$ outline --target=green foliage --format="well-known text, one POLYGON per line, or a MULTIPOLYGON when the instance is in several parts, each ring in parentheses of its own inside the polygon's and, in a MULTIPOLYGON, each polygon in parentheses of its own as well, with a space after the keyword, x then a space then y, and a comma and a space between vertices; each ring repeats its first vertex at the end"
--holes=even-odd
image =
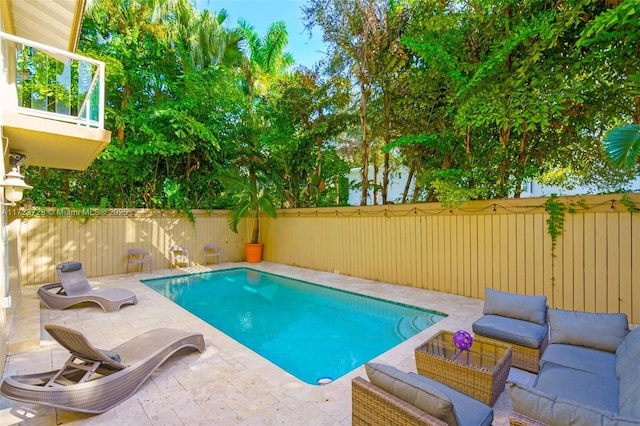
POLYGON ((462 188, 454 182, 436 179, 431 184, 435 192, 437 198, 445 208, 453 209, 458 207, 466 201, 480 198, 482 195, 481 189, 475 188, 465 189, 467 188, 462 188))
MULTIPOLYGON (((332 80, 321 88, 311 87, 306 105, 301 109, 303 99, 284 86, 289 78, 286 70, 292 63, 292 57, 286 52, 287 32, 283 22, 275 23, 263 37, 259 37, 248 23, 234 30, 224 27, 225 13, 199 12, 186 0, 159 2, 151 0, 96 0, 85 15, 80 48, 83 54, 101 59, 107 63, 107 82, 106 127, 112 131, 112 142, 86 171, 61 171, 29 167, 30 180, 39 183, 31 199, 40 206, 79 204, 174 209, 189 215, 191 209, 225 208, 233 204, 215 177, 225 170, 249 170, 271 179, 274 188, 280 188, 282 176, 302 176, 304 169, 310 177, 322 170, 321 179, 329 189, 321 191, 316 184, 313 199, 316 204, 335 203, 337 187, 330 183, 347 173, 348 169, 336 154, 332 139, 344 126, 339 118, 350 99, 343 82, 332 80), (313 126, 306 121, 319 110, 318 104, 324 103, 322 121, 313 126), (301 169, 290 168, 286 175, 283 162, 300 163, 301 169), (326 141, 317 147, 314 141, 321 134, 326 141), (283 98, 280 91, 288 91, 283 98)), ((276 189, 274 202, 284 204, 284 192, 276 189)), ((304 190, 308 183, 303 179, 298 186, 304 190)))
POLYGON ((555 257, 555 250, 557 243, 557 238, 561 236, 563 229, 565 213, 567 209, 565 205, 560 201, 558 200, 556 195, 552 194, 545 202, 545 210, 548 214, 548 217, 546 221, 548 234, 550 235, 552 242, 552 256, 555 257))
MULTIPOLYGON (((96 206, 168 208, 186 212, 196 208, 223 208, 235 204, 216 177, 225 171, 264 180, 275 205, 282 207, 324 206, 347 203, 349 168, 375 164, 383 177, 391 175, 401 164, 410 171, 416 193, 402 195, 406 201, 441 201, 450 206, 467 199, 517 197, 524 181, 546 177, 566 188, 587 184, 619 190, 638 167, 640 109, 640 60, 637 49, 639 1, 562 3, 414 0, 405 2, 374 0, 313 0, 304 9, 307 25, 319 24, 330 48, 323 68, 291 72, 292 58, 286 51, 289 35, 283 22, 276 22, 261 36, 245 21, 236 28, 227 27, 225 12, 198 11, 189 0, 95 0, 86 11, 78 51, 106 62, 106 127, 112 131, 112 143, 86 171, 63 171, 25 166, 34 188, 29 195, 40 206, 96 206), (608 162, 605 149, 617 163, 631 168, 620 171, 608 162)), ((59 65, 27 50, 19 60, 24 72, 18 76, 22 104, 61 97, 63 87, 55 80, 29 73, 37 66, 56 76, 59 65)), ((371 183, 371 189, 384 190, 384 179, 371 183)))
POLYGON ((238 233, 238 226, 241 220, 246 217, 251 217, 254 223, 253 233, 250 243, 255 244, 259 242, 260 214, 262 212, 273 218, 277 217, 274 201, 268 194, 262 184, 248 176, 244 176, 228 173, 223 173, 217 176, 217 178, 228 192, 233 196, 234 204, 231 208, 231 214, 229 220, 229 225, 232 231, 238 233))
POLYGON ((177 212, 185 214, 195 225, 195 219, 190 208, 190 201, 184 192, 181 183, 169 179, 164 182, 162 190, 166 200, 166 204, 168 208, 174 208, 177 212))
POLYGON ((635 213, 639 211, 640 210, 630 198, 626 194, 621 197, 620 201, 631 214, 635 213))
POLYGON ((557 240, 562 234, 564 223, 564 219, 567 208, 562 202, 558 200, 556 195, 552 194, 545 202, 545 209, 548 214, 548 217, 546 221, 548 234, 550 235, 552 244, 551 250, 552 268, 551 284, 555 285, 555 264, 557 240))
MULTIPOLYGON (((474 180, 461 179, 456 184, 461 188, 484 186, 486 197, 518 196, 522 182, 559 170, 571 170, 573 176, 562 185, 574 185, 576 181, 599 184, 599 175, 594 173, 594 159, 600 159, 601 142, 593 136, 602 134, 618 121, 620 114, 632 113, 622 108, 628 95, 621 89, 631 80, 624 77, 638 65, 637 54, 631 45, 633 30, 637 26, 632 17, 625 20, 629 44, 619 43, 620 50, 612 49, 599 40, 617 40, 618 26, 593 24, 601 14, 611 14, 615 7, 593 2, 578 3, 567 9, 560 4, 550 6, 532 2, 485 5, 424 0, 413 2, 412 16, 402 41, 416 57, 415 64, 410 70, 407 105, 419 105, 420 115, 410 108, 403 123, 407 133, 396 140, 396 146, 402 150, 407 166, 425 169, 455 168, 473 174, 474 180), (420 134, 430 137, 444 131, 454 134, 436 141, 452 148, 434 150, 436 140, 411 136, 420 134), (579 45, 592 36, 593 51, 586 51, 579 45)), ((627 177, 610 172, 611 166, 604 165, 598 170, 620 183, 627 177)))
POLYGON ((640 124, 636 124, 619 127, 609 132, 604 141, 607 152, 613 164, 618 167, 630 169, 634 167, 637 163, 640 155, 640 124))

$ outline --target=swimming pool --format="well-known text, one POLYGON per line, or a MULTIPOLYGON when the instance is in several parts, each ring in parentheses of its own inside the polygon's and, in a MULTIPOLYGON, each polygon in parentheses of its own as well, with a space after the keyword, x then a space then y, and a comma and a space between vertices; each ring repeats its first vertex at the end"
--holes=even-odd
POLYGON ((391 302, 246 268, 235 268, 227 270, 141 281, 146 285, 306 383, 320 384, 335 380, 444 318, 446 314, 411 306, 391 302))

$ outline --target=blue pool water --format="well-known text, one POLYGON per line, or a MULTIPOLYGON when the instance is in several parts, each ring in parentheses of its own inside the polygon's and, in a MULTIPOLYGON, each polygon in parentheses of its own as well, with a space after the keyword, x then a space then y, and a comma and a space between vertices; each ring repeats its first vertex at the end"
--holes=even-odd
POLYGON ((382 300, 245 268, 227 270, 168 278, 144 280, 143 283, 306 383, 318 384, 318 379, 328 377, 335 380, 444 318, 445 314, 382 300))

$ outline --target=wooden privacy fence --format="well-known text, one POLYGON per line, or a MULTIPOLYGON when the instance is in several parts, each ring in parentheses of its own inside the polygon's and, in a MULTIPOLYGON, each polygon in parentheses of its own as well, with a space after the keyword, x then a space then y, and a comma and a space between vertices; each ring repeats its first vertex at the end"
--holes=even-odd
POLYGON ((74 260, 82 262, 85 272, 90 277, 125 273, 127 261, 126 249, 135 248, 143 249, 150 253, 154 270, 169 268, 169 247, 178 244, 189 250, 192 263, 203 264, 204 244, 215 243, 221 246, 223 262, 242 260, 243 244, 242 236, 229 231, 227 211, 194 211, 195 222, 173 213, 156 210, 128 209, 67 209, 34 209, 18 212, 20 220, 14 220, 9 228, 19 236, 20 272, 22 285, 37 284, 57 281, 55 265, 61 262, 74 260))
MULTIPOLYGON (((439 203, 377 206, 279 210, 277 219, 263 218, 261 239, 265 244, 264 259, 268 261, 483 299, 485 287, 512 292, 547 295, 550 307, 595 312, 625 312, 632 323, 640 323, 640 211, 640 194, 551 198, 556 210, 565 208, 564 222, 554 250, 547 222, 552 215, 545 209, 547 198, 498 200, 470 202, 451 209, 442 207, 439 203)), ((191 250, 193 262, 201 263, 204 243, 215 242, 222 246, 224 262, 243 260, 245 236, 249 235, 249 223, 238 236, 229 230, 226 211, 194 211, 195 222, 161 211, 108 209, 104 214, 78 217, 56 213, 37 215, 23 213, 10 227, 18 236, 22 285, 56 281, 54 265, 67 260, 82 261, 89 277, 125 273, 127 248, 141 248, 151 252, 154 268, 169 267, 168 247, 176 243, 191 250)))
POLYGON ((640 194, 551 198, 556 209, 565 208, 563 231, 556 239, 555 258, 552 254, 552 243, 547 224, 550 215, 545 208, 548 198, 498 200, 471 202, 450 210, 437 203, 424 204, 337 208, 280 210, 277 220, 269 220, 264 237, 266 259, 273 262, 338 273, 386 282, 479 298, 484 298, 485 287, 524 294, 545 294, 551 307, 592 312, 625 312, 633 323, 640 324, 640 210, 640 194))

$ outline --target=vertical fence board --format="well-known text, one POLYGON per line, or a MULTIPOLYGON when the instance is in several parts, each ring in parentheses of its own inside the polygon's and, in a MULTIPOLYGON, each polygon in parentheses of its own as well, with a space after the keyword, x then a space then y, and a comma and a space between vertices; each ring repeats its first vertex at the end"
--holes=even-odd
POLYGON ((620 234, 619 223, 620 213, 615 213, 607 214, 607 255, 606 259, 607 277, 607 284, 606 289, 607 293, 606 302, 606 310, 603 312, 616 312, 619 310, 620 292, 620 234))
POLYGON ((495 259, 499 274, 499 290, 507 292, 509 291, 509 278, 508 274, 509 268, 509 234, 508 215, 499 215, 498 218, 499 223, 498 227, 500 231, 498 235, 499 241, 499 257, 495 259))
POLYGON ((573 227, 573 215, 570 217, 565 219, 565 221, 562 238, 565 243, 563 244, 562 279, 562 287, 563 291, 561 295, 562 299, 561 305, 570 309, 574 309, 573 303, 574 283, 573 279, 574 269, 574 244, 575 246, 573 227))
POLYGON ((458 272, 462 264, 462 260, 460 256, 460 244, 459 239, 460 235, 459 224, 459 216, 449 216, 447 221, 450 226, 450 231, 448 240, 450 257, 448 265, 450 288, 449 292, 455 294, 461 294, 461 290, 459 287, 458 276, 458 272))
POLYGON ((478 233, 480 218, 479 216, 473 216, 469 218, 469 237, 470 235, 469 244, 469 264, 467 270, 467 278, 469 281, 470 288, 469 293, 473 298, 480 298, 484 297, 484 292, 479 283, 479 255, 480 251, 479 244, 479 231, 478 233))
POLYGON ((596 290, 596 247, 597 243, 596 239, 595 230, 596 223, 594 214, 584 214, 584 228, 592 231, 590 232, 585 232, 583 251, 584 255, 584 280, 582 285, 583 287, 583 306, 584 310, 592 310, 595 308, 596 290))
POLYGON ((636 324, 640 324, 640 314, 636 311, 640 309, 640 279, 637 274, 640 274, 640 268, 637 262, 637 260, 640 256, 640 216, 637 214, 633 214, 631 222, 631 230, 632 230, 630 259, 636 259, 636 262, 630 262, 631 275, 626 285, 630 287, 631 298, 629 302, 630 306, 629 309, 621 312, 627 312, 632 322, 636 324))
POLYGON ((607 214, 601 213, 596 213, 595 221, 596 255, 595 263, 596 265, 595 273, 596 283, 595 306, 591 307, 587 307, 588 310, 596 312, 606 312, 607 306, 607 285, 608 287, 607 277, 608 273, 607 268, 607 226, 608 222, 607 218, 607 214))
POLYGON ((633 252, 632 233, 628 231, 633 229, 632 214, 626 212, 620 214, 620 232, 619 230, 620 243, 618 267, 620 275, 618 284, 620 289, 618 312, 631 312, 632 308, 632 288, 633 266, 633 252))
POLYGON ((583 311, 585 308, 584 301, 585 265, 585 239, 584 218, 584 214, 580 213, 575 213, 572 218, 574 240, 573 238, 574 252, 574 263, 573 274, 574 280, 573 293, 571 296, 573 309, 583 311))

